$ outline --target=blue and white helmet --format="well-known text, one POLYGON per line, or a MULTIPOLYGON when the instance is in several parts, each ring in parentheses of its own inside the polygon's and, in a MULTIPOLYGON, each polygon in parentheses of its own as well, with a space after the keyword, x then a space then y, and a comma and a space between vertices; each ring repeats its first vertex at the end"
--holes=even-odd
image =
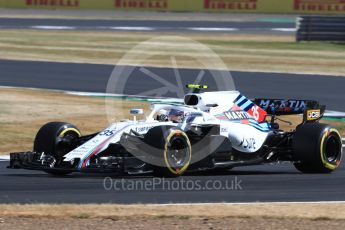
POLYGON ((184 111, 182 110, 173 108, 173 109, 170 110, 168 116, 169 121, 171 121, 175 123, 179 123, 183 122, 184 116, 184 111))

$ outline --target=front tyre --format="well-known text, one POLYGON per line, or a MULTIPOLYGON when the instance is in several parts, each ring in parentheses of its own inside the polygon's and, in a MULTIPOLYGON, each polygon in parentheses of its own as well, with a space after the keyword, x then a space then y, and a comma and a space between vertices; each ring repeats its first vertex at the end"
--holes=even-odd
POLYGON ((342 157, 342 139, 338 131, 334 128, 330 126, 325 124, 315 123, 306 123, 298 127, 294 136, 292 144, 294 156, 295 161, 294 166, 300 171, 304 173, 331 173, 339 167, 342 157))
MULTIPOLYGON (((74 144, 76 139, 78 139, 81 135, 79 129, 75 126, 71 124, 63 122, 50 122, 41 127, 36 136, 34 142, 34 151, 40 153, 44 153, 50 155, 54 157, 56 162, 55 161, 54 165, 59 165, 63 160, 63 156, 75 148, 74 144)), ((65 175, 71 172, 67 170, 56 170, 52 169, 46 170, 46 172, 55 175, 65 175)))

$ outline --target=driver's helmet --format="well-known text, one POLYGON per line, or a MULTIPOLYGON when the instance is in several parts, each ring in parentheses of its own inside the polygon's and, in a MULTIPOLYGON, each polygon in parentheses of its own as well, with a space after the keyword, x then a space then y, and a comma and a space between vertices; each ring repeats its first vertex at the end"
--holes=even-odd
POLYGON ((170 121, 171 121, 175 123, 181 123, 183 121, 184 117, 184 111, 177 109, 171 109, 168 115, 169 122, 170 121))

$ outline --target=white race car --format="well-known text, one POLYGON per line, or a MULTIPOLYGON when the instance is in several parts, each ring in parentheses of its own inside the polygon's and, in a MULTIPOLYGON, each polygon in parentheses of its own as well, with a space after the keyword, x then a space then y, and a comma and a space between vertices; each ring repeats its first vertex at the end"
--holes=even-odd
MULTIPOLYGON (((299 171, 306 173, 329 173, 338 168, 342 155, 342 142, 340 134, 335 128, 318 122, 325 110, 325 106, 320 106, 318 102, 306 100, 257 99, 249 100, 237 91, 207 92, 199 92, 208 87, 201 85, 187 85, 193 92, 185 95, 184 104, 153 104, 151 114, 144 120, 133 120, 114 123, 98 133, 82 136, 78 128, 71 124, 60 122, 52 122, 45 125, 39 130, 35 138, 33 151, 16 153, 10 153, 10 168, 18 168, 40 170, 56 175, 62 175, 74 172, 107 172, 125 174, 153 173, 158 176, 178 176, 187 171, 194 171, 218 169, 228 169, 239 166, 286 161, 292 162, 299 171), (275 120, 277 115, 303 114, 303 122, 290 132, 281 131, 275 120)), ((134 115, 144 113, 141 109, 132 109, 130 113, 134 115)))

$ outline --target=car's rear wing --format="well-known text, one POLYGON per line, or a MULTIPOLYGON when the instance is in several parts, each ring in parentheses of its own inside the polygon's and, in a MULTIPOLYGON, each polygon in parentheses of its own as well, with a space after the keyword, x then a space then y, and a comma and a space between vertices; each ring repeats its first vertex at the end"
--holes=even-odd
POLYGON ((317 101, 313 100, 305 100, 283 99, 269 99, 257 98, 253 100, 254 103, 266 111, 268 115, 287 115, 300 114, 304 114, 306 120, 315 120, 319 119, 323 116, 326 106, 322 105, 317 101), (309 115, 310 119, 307 119, 309 115))

